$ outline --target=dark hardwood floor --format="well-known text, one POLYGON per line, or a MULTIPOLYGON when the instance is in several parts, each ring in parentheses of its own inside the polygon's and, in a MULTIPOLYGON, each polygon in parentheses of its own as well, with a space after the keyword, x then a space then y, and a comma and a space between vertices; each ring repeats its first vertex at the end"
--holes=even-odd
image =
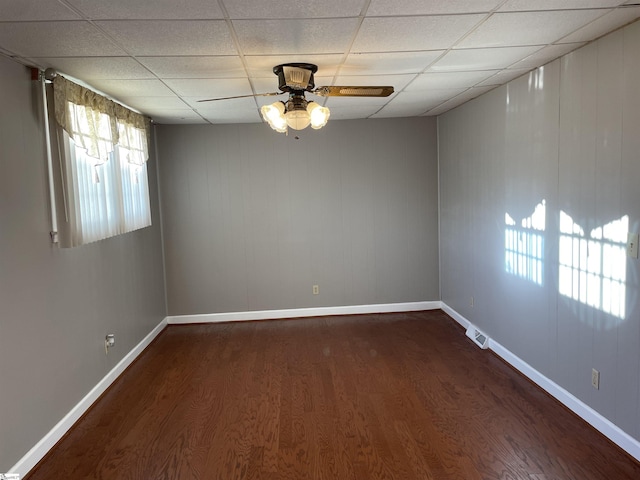
POLYGON ((472 344, 458 325, 441 311, 168 327, 71 430, 26 479, 78 479, 252 479, 283 480, 417 479, 640 480, 640 464, 488 351, 483 351, 472 344))

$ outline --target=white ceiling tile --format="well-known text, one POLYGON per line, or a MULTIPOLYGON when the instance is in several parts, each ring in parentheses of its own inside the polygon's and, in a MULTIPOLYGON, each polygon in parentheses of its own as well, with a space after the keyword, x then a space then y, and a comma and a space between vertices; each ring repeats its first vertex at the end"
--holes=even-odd
POLYGON ((551 10, 558 10, 581 9, 609 7, 616 6, 622 3, 620 0, 534 0, 508 0, 497 10, 502 11, 528 11, 551 10))
POLYGON ((55 20, 69 20, 80 19, 80 17, 69 8, 61 3, 57 2, 44 2, 41 0, 23 0, 16 2, 14 1, 0 0, 0 18, 4 21, 29 21, 46 20, 50 21, 55 20))
POLYGON ((254 0, 225 0, 226 9, 231 19, 274 19, 297 18, 356 17, 362 12, 363 0, 280 0, 276 2, 258 2, 254 0))
POLYGON ((182 109, 180 110, 170 109, 160 110, 153 113, 149 113, 154 123, 161 124, 206 124, 209 123, 198 114, 190 109, 182 109))
POLYGON ((201 118, 199 115, 195 115, 194 118, 183 117, 181 118, 177 118, 172 115, 170 116, 159 116, 151 118, 155 124, 162 125, 196 125, 203 124, 208 125, 211 123, 201 118))
POLYGON ((135 20, 131 21, 101 21, 95 22, 109 34, 132 55, 149 56, 161 55, 165 56, 182 55, 233 55, 237 53, 228 28, 226 22, 221 20, 210 20, 154 21, 135 20))
POLYGON ((414 0, 372 0, 367 13, 368 15, 377 16, 395 16, 401 13, 404 15, 430 15, 443 14, 466 13, 485 13, 493 10, 504 0, 458 0, 436 1, 414 0))
POLYGON ((357 18, 339 18, 337 19, 321 19, 305 20, 301 19, 275 20, 234 20, 233 24, 238 37, 240 47, 245 55, 269 55, 342 53, 347 49, 357 23, 357 18))
POLYGON ((176 91, 179 95, 187 97, 201 97, 201 99, 218 98, 252 94, 249 82, 246 78, 238 78, 234 79, 166 79, 167 85, 176 91))
POLYGON ((401 92, 388 104, 378 113, 373 117, 397 117, 403 111, 407 113, 407 116, 415 116, 422 115, 431 109, 439 105, 448 99, 465 91, 464 87, 455 89, 439 90, 428 92, 401 92))
POLYGON ((430 116, 434 115, 438 115, 443 113, 467 102, 495 88, 495 86, 486 86, 484 87, 478 87, 470 89, 451 99, 428 111, 426 115, 430 116))
POLYGON ((406 85, 417 76, 409 73, 404 75, 388 75, 366 76, 353 76, 339 75, 336 79, 335 85, 342 86, 393 86, 396 92, 404 89, 406 85))
POLYGON ((243 64, 239 57, 233 56, 180 56, 146 57, 142 56, 136 58, 160 78, 235 78, 243 76, 246 74, 243 64))
POLYGON ((220 19, 224 18, 218 2, 205 0, 195 1, 155 0, 151 1, 119 0, 66 0, 73 5, 91 19, 170 19, 174 20, 181 19, 220 19))
POLYGON ((337 55, 333 54, 319 55, 307 54, 303 56, 297 55, 276 55, 254 56, 246 56, 245 59, 250 76, 255 77, 271 77, 275 79, 277 84, 277 77, 273 72, 273 67, 285 63, 310 63, 318 66, 318 72, 314 75, 317 84, 317 76, 334 76, 342 59, 342 54, 337 55))
POLYGON ((239 109, 234 111, 230 111, 205 113, 200 114, 212 124, 226 124, 249 123, 261 123, 263 120, 257 108, 250 110, 239 109))
POLYGON ((329 124, 333 126, 332 122, 339 120, 356 119, 367 118, 375 114, 382 107, 373 105, 360 105, 358 106, 344 106, 330 107, 330 113, 329 124))
POLYGON ((465 102, 473 99, 489 91, 493 90, 496 86, 477 86, 467 90, 454 98, 456 100, 465 102))
POLYGON ((421 74, 405 88, 405 92, 420 91, 428 91, 438 89, 469 88, 485 80, 496 73, 498 71, 492 70, 487 71, 453 72, 438 72, 421 74))
MULTIPOLYGON (((327 97, 324 106, 331 108, 357 107, 366 106, 370 108, 375 107, 380 108, 388 103, 391 97, 327 97)), ((322 99, 314 98, 318 103, 322 103, 322 99)))
POLYGON ((180 97, 176 96, 171 97, 167 96, 124 96, 119 98, 123 103, 138 110, 146 113, 151 112, 169 110, 181 110, 190 107, 180 97))
POLYGON ((377 52, 437 50, 449 48, 454 44, 485 16, 481 15, 449 15, 447 16, 391 17, 383 17, 365 18, 351 50, 353 52, 377 52))
POLYGON ((433 50, 435 51, 412 52, 360 53, 350 54, 341 68, 340 72, 344 75, 378 75, 393 72, 398 74, 417 73, 421 72, 444 53, 444 50, 433 50))
POLYGON ((511 65, 510 68, 532 69, 545 64, 578 48, 584 45, 584 43, 568 43, 570 44, 554 45, 550 45, 541 49, 529 56, 511 65))
POLYGON ((0 22, 0 45, 5 49, 25 57, 55 57, 78 56, 122 56, 127 54, 114 44, 95 27, 85 21, 57 21, 55 22, 28 22, 6 23, 0 22))
POLYGON ((521 76, 527 73, 533 69, 531 68, 517 68, 513 69, 508 69, 502 70, 477 85, 478 87, 485 86, 496 86, 501 85, 521 76))
POLYGON ((457 47, 466 48, 493 47, 527 45, 540 45, 552 43, 572 32, 583 25, 606 13, 606 10, 574 10, 570 11, 497 13, 493 15, 463 40, 457 47))
POLYGON ((562 43, 586 42, 599 37, 640 17, 640 7, 624 7, 626 8, 617 9, 601 17, 579 29, 558 41, 562 43))
POLYGON ((452 97, 457 96, 468 89, 464 87, 459 88, 454 88, 425 91, 406 91, 400 92, 388 106, 393 106, 394 109, 413 104, 423 112, 438 105, 452 97))
POLYGON ((521 47, 511 47, 467 49, 452 50, 430 67, 429 71, 457 71, 480 70, 491 70, 505 68, 539 50, 541 46, 525 46, 521 47))
POLYGON ((51 58, 35 58, 38 65, 43 68, 51 67, 57 70, 60 74, 65 74, 86 80, 99 79, 145 79, 156 78, 153 74, 134 59, 130 57, 55 57, 51 58))
POLYGON ((414 104, 407 104, 387 105, 371 117, 374 118, 386 118, 409 117, 419 116, 425 113, 428 109, 421 105, 413 103, 414 104))
POLYGON ((227 113, 229 114, 240 111, 248 111, 257 110, 257 105, 255 100, 253 97, 229 99, 210 102, 198 102, 198 97, 189 97, 188 100, 195 110, 205 116, 215 113, 227 113))
POLYGON ((104 79, 93 79, 90 83, 91 86, 117 99, 121 98, 139 96, 161 96, 170 97, 176 95, 159 80, 155 79, 112 80, 104 79))

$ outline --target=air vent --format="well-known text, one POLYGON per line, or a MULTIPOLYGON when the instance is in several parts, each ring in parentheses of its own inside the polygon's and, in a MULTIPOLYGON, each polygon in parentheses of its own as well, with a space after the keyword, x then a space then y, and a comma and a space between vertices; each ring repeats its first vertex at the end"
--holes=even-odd
POLYGON ((476 344, 483 349, 487 349, 489 345, 489 338, 484 334, 477 329, 471 324, 466 331, 466 335, 476 344))

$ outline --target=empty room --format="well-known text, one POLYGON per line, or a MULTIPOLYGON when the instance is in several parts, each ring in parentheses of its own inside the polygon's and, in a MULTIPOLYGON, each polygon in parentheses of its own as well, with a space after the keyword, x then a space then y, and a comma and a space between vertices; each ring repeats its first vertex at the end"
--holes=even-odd
POLYGON ((0 0, 0 413, 0 479, 395 479, 630 480, 640 478, 640 56, 640 2, 615 0, 276 0, 111 0, 0 0))

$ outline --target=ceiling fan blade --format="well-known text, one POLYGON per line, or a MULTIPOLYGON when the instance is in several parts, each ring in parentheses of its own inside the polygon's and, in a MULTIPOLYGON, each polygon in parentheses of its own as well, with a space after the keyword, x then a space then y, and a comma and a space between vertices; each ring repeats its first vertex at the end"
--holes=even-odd
POLYGON ((244 95, 227 97, 219 98, 215 98, 199 100, 196 102, 209 102, 214 101, 244 98, 262 96, 274 96, 281 95, 284 93, 282 92, 271 92, 269 93, 264 93, 244 95))
POLYGON ((386 97, 390 95, 394 92, 394 86, 324 86, 310 92, 313 94, 326 97, 333 96, 364 97, 386 97))

